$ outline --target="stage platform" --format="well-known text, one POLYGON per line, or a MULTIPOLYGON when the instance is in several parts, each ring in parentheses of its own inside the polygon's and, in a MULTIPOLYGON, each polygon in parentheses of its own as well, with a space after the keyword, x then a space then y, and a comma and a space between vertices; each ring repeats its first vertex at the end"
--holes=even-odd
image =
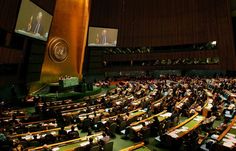
POLYGON ((57 92, 53 92, 52 94, 52 92, 40 94, 40 93, 38 94, 41 98, 49 100, 48 99, 56 100, 67 99, 78 99, 82 98, 86 96, 94 95, 100 93, 102 90, 102 88, 94 86, 92 91, 78 92, 72 91, 74 90, 68 91, 69 90, 62 92, 63 91, 58 92, 57 90, 57 92))

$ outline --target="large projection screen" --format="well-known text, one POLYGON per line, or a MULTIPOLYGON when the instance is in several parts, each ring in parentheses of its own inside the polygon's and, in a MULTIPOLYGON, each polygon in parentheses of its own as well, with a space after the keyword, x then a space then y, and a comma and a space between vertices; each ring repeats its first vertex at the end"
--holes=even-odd
POLYGON ((96 46, 100 47, 98 46, 105 47, 115 47, 117 43, 118 29, 109 28, 93 27, 89 27, 88 42, 88 46, 96 46))
POLYGON ((51 15, 35 4, 29 0, 22 0, 18 16, 15 28, 15 32, 19 34, 20 34, 34 38, 45 41, 47 41, 50 28, 52 20, 52 15, 51 15))

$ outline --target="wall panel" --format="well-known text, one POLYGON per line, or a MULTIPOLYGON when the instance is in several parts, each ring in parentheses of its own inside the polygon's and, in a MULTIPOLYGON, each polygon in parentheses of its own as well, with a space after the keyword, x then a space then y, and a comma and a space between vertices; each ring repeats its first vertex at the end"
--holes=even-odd
MULTIPOLYGON (((230 0, 177 0, 146 0, 145 2, 142 0, 113 0, 116 5, 112 5, 108 0, 93 0, 91 10, 90 26, 100 26, 117 28, 119 29, 118 36, 118 47, 136 47, 149 46, 153 47, 178 45, 204 43, 216 40, 217 42, 217 51, 199 51, 195 52, 191 51, 177 52, 169 52, 157 54, 156 57, 161 56, 159 57, 173 55, 177 58, 184 56, 193 57, 203 57, 207 54, 208 57, 219 56, 221 61, 217 66, 218 69, 229 70, 236 70, 235 61, 235 53, 233 45, 232 27, 230 11, 230 0), (107 8, 115 8, 113 9, 105 9, 107 8), (109 15, 104 15, 108 13, 109 15)), ((204 65, 206 66, 200 66, 205 69, 217 68, 216 67, 204 65)))

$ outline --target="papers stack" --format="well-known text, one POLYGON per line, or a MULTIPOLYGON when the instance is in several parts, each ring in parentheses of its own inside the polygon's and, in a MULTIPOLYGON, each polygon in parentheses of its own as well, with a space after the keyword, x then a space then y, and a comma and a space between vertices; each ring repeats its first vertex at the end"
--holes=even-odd
POLYGON ((223 146, 229 147, 227 148, 231 148, 235 145, 233 143, 229 142, 225 142, 224 141, 223 146))
POLYGON ((202 116, 198 116, 193 119, 193 120, 198 121, 200 121, 204 118, 202 116))
POLYGON ((173 114, 168 112, 159 116, 163 117, 169 117, 173 114))
POLYGON ((145 125, 149 125, 150 123, 150 121, 145 121, 145 125))
POLYGON ((222 139, 223 143, 223 147, 224 146, 231 148, 236 145, 236 141, 235 134, 229 133, 227 133, 225 137, 222 139))
POLYGON ((168 135, 172 137, 173 138, 177 138, 178 136, 175 132, 175 131, 172 132, 168 134, 168 135))
POLYGON ((180 130, 184 132, 188 130, 188 127, 182 126, 180 130))
POLYGON ((51 132, 52 135, 56 135, 56 132, 54 131, 51 132))
POLYGON ((211 136, 211 138, 216 140, 219 136, 220 135, 214 134, 211 136))
POLYGON ((173 138, 177 138, 179 136, 177 134, 181 132, 183 132, 188 131, 188 127, 183 126, 180 128, 175 130, 168 134, 170 136, 173 138))
POLYGON ((85 141, 85 142, 80 143, 80 146, 85 146, 89 144, 89 141, 85 141))
POLYGON ((131 127, 135 130, 138 130, 142 128, 143 126, 141 124, 131 127))
POLYGON ((53 151, 57 151, 61 148, 58 147, 56 147, 51 150, 53 151))
POLYGON ((235 134, 229 133, 227 133, 226 136, 228 138, 235 138, 235 134))
POLYGON ((235 123, 232 127, 232 129, 236 129, 236 125, 235 123))
POLYGON ((31 135, 25 135, 27 136, 21 138, 28 140, 29 140, 33 139, 33 136, 31 135))
POLYGON ((99 140, 103 138, 103 137, 104 136, 100 135, 98 136, 97 137, 98 141, 99 140))

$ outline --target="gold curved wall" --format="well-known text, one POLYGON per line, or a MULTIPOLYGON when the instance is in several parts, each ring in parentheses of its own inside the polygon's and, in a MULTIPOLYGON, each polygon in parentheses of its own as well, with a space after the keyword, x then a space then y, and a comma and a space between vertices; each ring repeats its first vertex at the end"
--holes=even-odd
POLYGON ((55 8, 53 20, 51 28, 49 37, 49 41, 54 37, 59 37, 64 39, 68 43, 69 47, 69 55, 66 61, 59 63, 53 62, 49 57, 47 49, 45 55, 41 76, 40 82, 45 83, 58 81, 58 78, 65 75, 82 77, 82 70, 84 55, 85 45, 86 47, 87 30, 89 18, 90 0, 57 0, 55 8))

